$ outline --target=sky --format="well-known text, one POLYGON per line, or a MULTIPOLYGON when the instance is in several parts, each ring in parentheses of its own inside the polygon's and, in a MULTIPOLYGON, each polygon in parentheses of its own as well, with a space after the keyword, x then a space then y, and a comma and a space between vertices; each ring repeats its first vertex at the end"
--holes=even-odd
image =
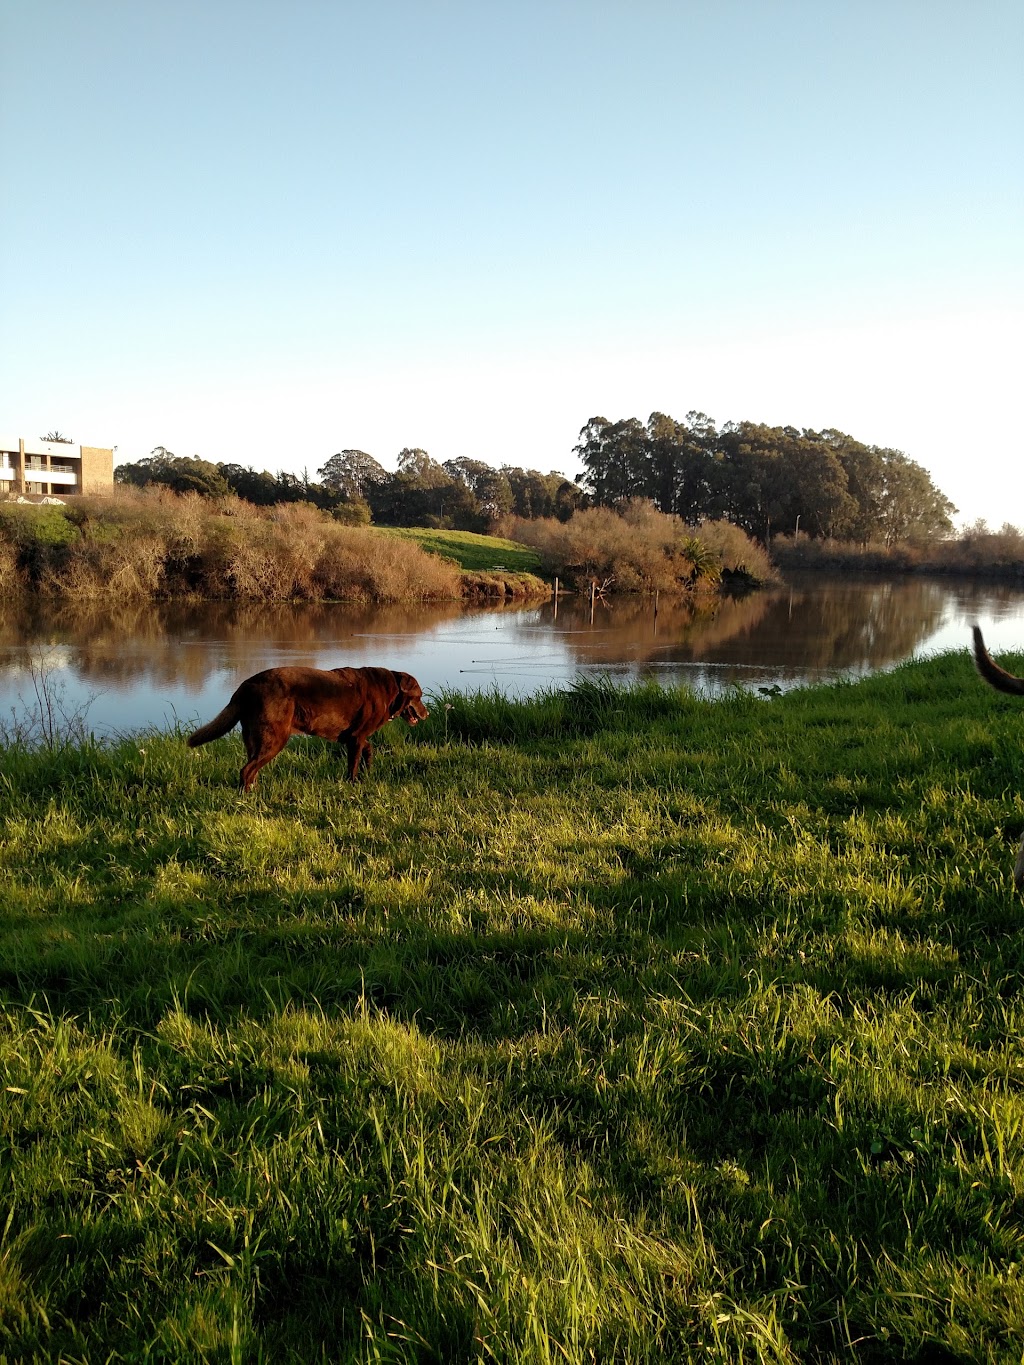
POLYGON ((837 429, 916 459, 959 510, 956 522, 1024 523, 1019 401, 1024 303, 1024 4, 1012 0, 401 0, 0 0, 0 193, 0 432, 32 439, 56 429, 81 444, 114 445, 119 463, 154 450, 311 475, 337 450, 356 447, 392 469, 402 447, 576 475, 575 442, 587 419, 704 412, 716 419, 837 429))

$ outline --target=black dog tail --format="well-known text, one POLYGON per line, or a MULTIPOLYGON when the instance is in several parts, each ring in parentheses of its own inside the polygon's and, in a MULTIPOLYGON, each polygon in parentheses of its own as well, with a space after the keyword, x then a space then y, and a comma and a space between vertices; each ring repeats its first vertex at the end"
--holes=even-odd
POLYGON ((1024 695, 1024 680, 1004 670, 995 663, 985 647, 981 630, 978 626, 973 625, 974 655, 976 666, 981 677, 994 688, 1003 692, 1015 695, 1024 695))

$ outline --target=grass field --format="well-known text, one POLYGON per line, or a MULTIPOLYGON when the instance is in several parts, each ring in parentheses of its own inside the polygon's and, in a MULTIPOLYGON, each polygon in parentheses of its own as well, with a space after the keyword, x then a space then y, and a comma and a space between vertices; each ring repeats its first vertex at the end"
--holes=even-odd
POLYGON ((0 778, 0 1357, 3 1361, 1021 1362, 1024 1337, 1024 904, 1011 885, 1012 848, 1023 827, 1024 713, 977 681, 964 652, 850 685, 709 703, 682 692, 583 685, 527 703, 448 695, 416 732, 390 727, 369 780, 353 789, 327 746, 295 741, 246 799, 232 789, 242 757, 238 735, 193 752, 177 736, 4 754, 0 778))
POLYGON ((540 574, 540 555, 534 550, 513 540, 463 531, 410 527, 406 528, 380 528, 390 534, 413 541, 424 549, 451 559, 458 563, 463 570, 486 572, 496 570, 506 570, 517 573, 540 574))

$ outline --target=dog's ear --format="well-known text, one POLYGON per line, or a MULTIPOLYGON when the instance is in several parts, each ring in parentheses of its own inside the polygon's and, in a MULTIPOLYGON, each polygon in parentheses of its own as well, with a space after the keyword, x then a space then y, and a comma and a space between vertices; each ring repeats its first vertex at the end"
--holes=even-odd
POLYGON ((390 700, 388 711, 389 717, 394 717, 399 711, 406 701, 406 689, 403 685, 403 681, 410 675, 390 669, 396 688, 395 696, 390 700))

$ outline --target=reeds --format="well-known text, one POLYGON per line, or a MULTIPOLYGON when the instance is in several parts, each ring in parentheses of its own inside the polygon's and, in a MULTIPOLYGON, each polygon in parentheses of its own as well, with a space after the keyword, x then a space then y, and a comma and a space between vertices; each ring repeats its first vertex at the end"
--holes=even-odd
POLYGON ((1024 533, 1008 522, 998 531, 991 530, 983 524, 965 529, 959 536, 928 542, 912 542, 888 545, 881 543, 866 544, 788 536, 773 537, 771 547, 773 559, 784 569, 806 569, 818 572, 945 573, 1018 582, 1024 579, 1024 533))

